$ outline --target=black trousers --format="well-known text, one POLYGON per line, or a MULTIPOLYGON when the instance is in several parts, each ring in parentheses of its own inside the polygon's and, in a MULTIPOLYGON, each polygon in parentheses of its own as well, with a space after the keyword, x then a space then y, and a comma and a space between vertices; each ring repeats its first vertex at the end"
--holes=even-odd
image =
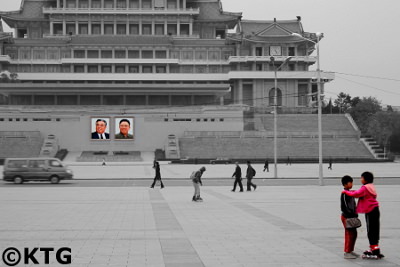
POLYGON ((253 187, 255 190, 256 186, 253 182, 252 184, 252 178, 247 178, 247 191, 251 191, 251 187, 253 187))
POLYGON ((379 244, 380 234, 380 212, 379 207, 375 207, 371 212, 365 214, 367 230, 367 234, 370 245, 377 245, 379 244))
POLYGON ((237 185, 239 185, 240 191, 243 191, 242 178, 235 178, 233 190, 234 192, 236 189, 237 185))
POLYGON ((157 178, 154 178, 154 180, 151 186, 153 188, 155 185, 158 179, 160 181, 161 187, 162 189, 164 186, 164 185, 161 179, 157 178))

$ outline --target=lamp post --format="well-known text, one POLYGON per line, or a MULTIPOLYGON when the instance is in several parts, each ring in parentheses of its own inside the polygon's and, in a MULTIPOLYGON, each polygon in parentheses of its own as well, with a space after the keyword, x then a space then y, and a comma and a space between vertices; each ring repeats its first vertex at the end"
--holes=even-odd
POLYGON ((317 53, 317 92, 318 114, 318 139, 319 157, 318 155, 319 161, 319 183, 322 187, 324 185, 323 170, 322 146, 322 111, 321 90, 321 77, 320 60, 319 41, 322 35, 321 33, 316 33, 317 38, 316 42, 297 33, 292 33, 292 36, 295 36, 313 43, 316 45, 317 53))
POLYGON ((277 67, 276 67, 275 63, 275 59, 272 55, 270 59, 274 66, 274 178, 278 178, 277 169, 277 103, 277 96, 278 98, 277 91, 277 86, 278 88, 277 81, 277 71, 281 69, 287 62, 291 60, 292 56, 287 57, 283 62, 282 64, 277 67))

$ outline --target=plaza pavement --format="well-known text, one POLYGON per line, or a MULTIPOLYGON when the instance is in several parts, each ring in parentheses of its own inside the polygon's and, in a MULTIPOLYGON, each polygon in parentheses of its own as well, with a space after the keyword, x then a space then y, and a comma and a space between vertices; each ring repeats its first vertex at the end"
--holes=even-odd
MULTIPOLYGON (((190 186, 168 186, 164 189, 150 189, 146 187, 99 187, 35 186, 0 186, 0 253, 9 247, 19 248, 50 247, 70 247, 72 251, 72 267, 130 266, 179 267, 204 266, 208 267, 299 266, 400 266, 400 226, 400 185, 379 185, 378 178, 376 183, 381 209, 381 248, 386 257, 382 260, 343 260, 343 228, 339 219, 341 186, 259 186, 255 192, 232 193, 229 186, 202 186, 203 203, 191 202, 193 190, 190 186)), ((77 176, 88 178, 132 178, 134 173, 137 177, 153 177, 152 165, 116 166, 111 164, 105 167, 97 166, 72 166, 77 176)), ((395 177, 399 170, 397 162, 381 165, 334 165, 333 176, 354 172, 357 178, 367 167, 379 176, 395 177)), ((279 166, 280 173, 293 177, 315 175, 315 170, 306 165, 279 166)), ((194 166, 164 164, 161 168, 163 174, 184 179, 194 166)), ((212 179, 211 174, 222 177, 233 172, 231 165, 209 166, 203 180, 212 179)), ((363 223, 356 246, 356 252, 360 253, 368 247, 364 220, 361 214, 363 223)), ((40 265, 16 265, 21 266, 60 266, 55 260, 54 254, 50 254, 50 265, 44 265, 44 253, 35 253, 40 265)), ((261 165, 256 165, 258 175, 262 173, 261 165)), ((355 180, 355 188, 359 188, 359 181, 355 180)))

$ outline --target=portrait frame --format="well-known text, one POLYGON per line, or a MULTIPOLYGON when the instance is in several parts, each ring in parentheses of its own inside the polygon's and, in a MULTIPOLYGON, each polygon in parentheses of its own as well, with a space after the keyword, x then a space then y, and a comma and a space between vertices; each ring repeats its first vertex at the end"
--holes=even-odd
POLYGON ((111 140, 111 136, 110 132, 111 126, 111 118, 109 117, 102 117, 98 116, 100 117, 91 117, 90 120, 90 140, 99 141, 107 141, 111 140), (106 124, 106 127, 104 132, 103 139, 100 138, 97 132, 96 125, 97 121, 99 121, 99 120, 104 122, 105 120, 106 124))
POLYGON ((115 117, 114 120, 114 140, 121 141, 130 141, 135 139, 135 122, 134 117, 115 117), (126 122, 128 122, 129 128, 127 135, 123 135, 122 131, 124 131, 120 129, 120 125, 122 121, 125 125, 126 127, 126 122))

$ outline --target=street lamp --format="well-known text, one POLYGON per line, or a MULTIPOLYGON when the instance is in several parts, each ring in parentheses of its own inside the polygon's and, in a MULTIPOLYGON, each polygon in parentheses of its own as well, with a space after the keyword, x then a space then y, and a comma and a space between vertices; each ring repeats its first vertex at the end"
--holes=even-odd
POLYGON ((322 148, 322 111, 321 90, 321 79, 320 58, 319 45, 319 41, 322 35, 322 33, 316 33, 317 38, 316 42, 297 33, 292 33, 292 36, 295 36, 313 43, 316 45, 317 53, 317 92, 318 114, 318 133, 319 155, 319 183, 322 187, 324 185, 323 170, 322 148))
POLYGON ((275 59, 272 55, 270 59, 274 66, 274 178, 277 178, 277 129, 277 96, 278 98, 277 91, 277 86, 278 88, 277 81, 277 71, 281 69, 287 62, 291 60, 292 56, 287 57, 283 62, 282 64, 277 67, 276 67, 275 63, 275 59))

